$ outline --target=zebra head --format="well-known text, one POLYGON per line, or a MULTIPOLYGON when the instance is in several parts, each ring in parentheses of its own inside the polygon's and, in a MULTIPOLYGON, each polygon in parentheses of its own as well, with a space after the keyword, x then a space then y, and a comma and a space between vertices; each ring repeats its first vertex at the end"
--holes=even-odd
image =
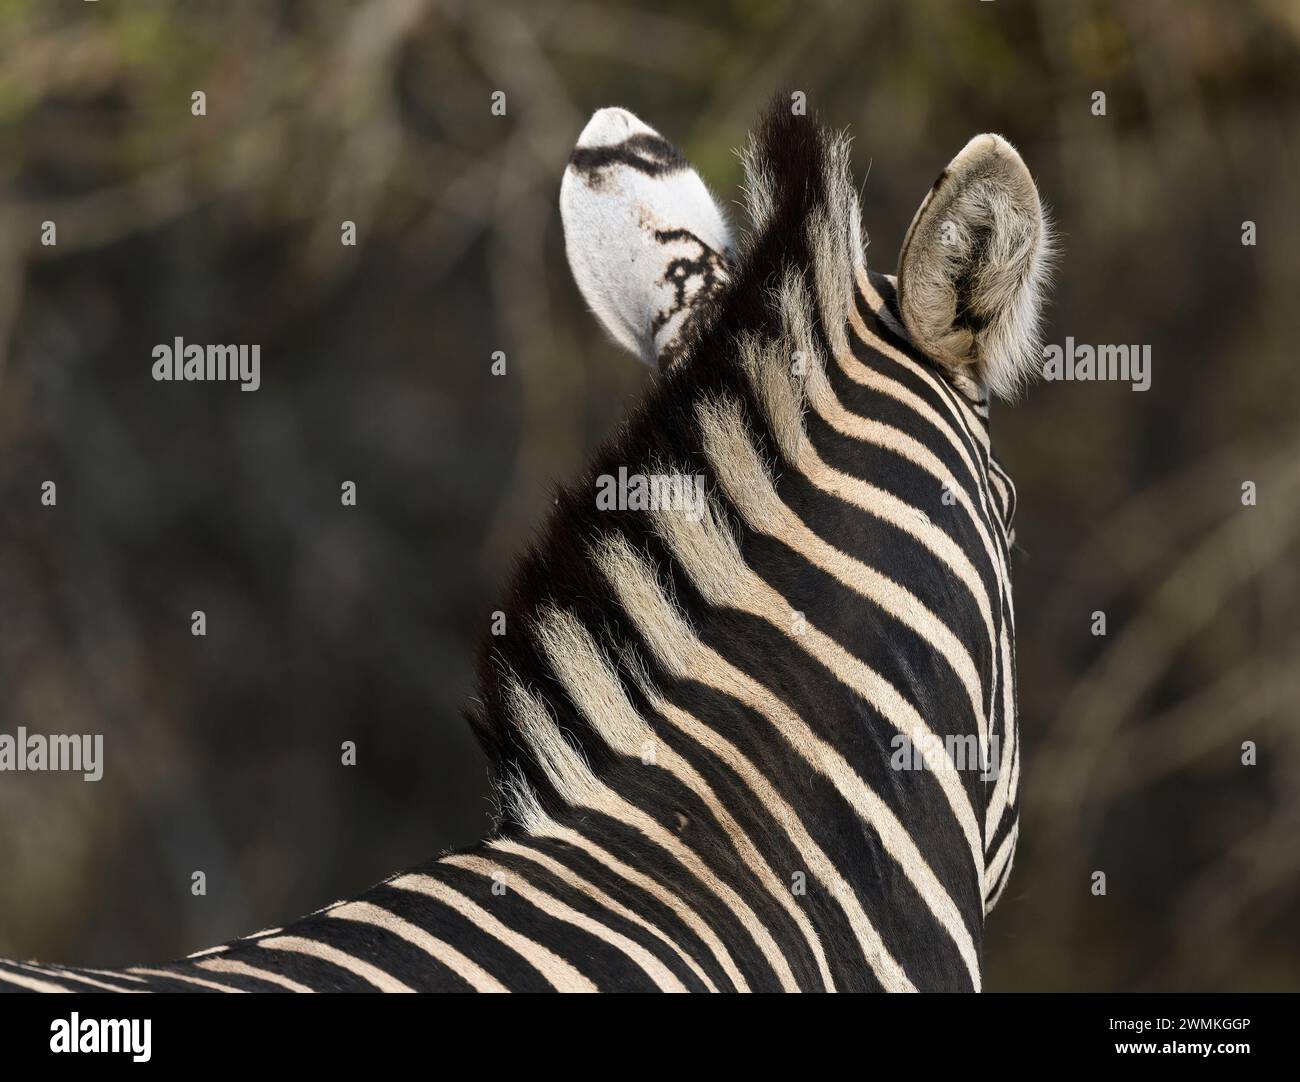
MULTIPOLYGON (((973 137, 942 172, 918 208, 903 243, 886 320, 896 334, 943 367, 962 392, 982 402, 984 390, 1009 399, 1040 369, 1039 317, 1053 254, 1051 234, 1031 175, 1015 148, 1000 135, 988 133, 973 137)), ((596 111, 580 136, 562 180, 560 202, 570 267, 585 299, 613 339, 646 362, 666 367, 681 356, 691 328, 726 284, 736 252, 726 214, 684 156, 660 134, 626 109, 607 108, 596 111)), ((771 214, 773 176, 757 172, 757 146, 749 154, 751 208, 761 217, 771 214)), ((839 209, 857 219, 856 199, 839 209)))
MULTIPOLYGON (((560 201, 569 260, 582 295, 611 336, 643 360, 666 369, 626 428, 568 498, 551 536, 525 563, 519 615, 537 627, 533 648, 496 650, 487 683, 509 670, 534 687, 582 685, 581 671, 600 664, 631 686, 629 716, 672 716, 663 681, 694 680, 750 705, 831 775, 845 800, 859 778, 859 814, 882 791, 899 832, 893 858, 952 941, 977 986, 980 924, 1007 882, 1018 829, 1019 760, 1010 565, 1014 487, 991 450, 989 397, 1011 398, 1038 371, 1038 321, 1052 258, 1051 233, 1031 175, 1011 143, 993 133, 975 136, 945 168, 914 214, 893 275, 869 270, 847 140, 777 101, 745 152, 745 243, 733 244, 726 215, 684 157, 656 131, 621 108, 598 110, 582 134, 564 175, 560 201), (592 516, 586 485, 621 462, 649 470, 688 461, 706 466, 709 496, 702 524, 669 515, 592 516), (901 737, 942 742, 932 782, 900 785, 874 760, 901 737), (578 655, 556 646, 572 619, 591 631, 578 655), (835 768, 798 743, 826 733, 835 768), (954 828, 969 858, 964 870, 948 865, 954 828), (595 539, 580 556, 560 552, 573 536, 595 539), (979 750, 957 764, 952 739, 979 750), (603 592, 613 591, 602 612, 587 606, 603 592)), ((527 723, 515 682, 481 728, 516 765, 521 822, 564 803, 574 788, 554 765, 557 754, 527 723)), ((622 755, 635 754, 633 742, 592 706, 584 730, 622 755)), ((875 974, 887 986, 904 986, 926 965, 913 958, 875 974)), ((564 722, 583 697, 580 691, 542 704, 564 722)), ((579 751, 595 761, 608 751, 581 738, 579 751)))

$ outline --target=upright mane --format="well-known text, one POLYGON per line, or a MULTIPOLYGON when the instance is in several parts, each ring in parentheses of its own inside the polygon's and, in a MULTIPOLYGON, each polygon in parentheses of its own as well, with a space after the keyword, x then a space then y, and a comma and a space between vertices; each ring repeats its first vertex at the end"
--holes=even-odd
POLYGON ((675 563, 643 512, 598 508, 595 496, 598 477, 628 473, 705 475, 710 507, 738 534, 740 519, 708 470, 699 421, 700 406, 721 401, 738 403, 753 442, 766 463, 779 464, 791 430, 802 427, 803 389, 843 330, 853 295, 853 269, 864 261, 858 200, 850 175, 848 137, 828 130, 813 116, 793 115, 788 96, 777 96, 743 154, 749 228, 727 283, 693 322, 679 360, 651 382, 616 433, 597 452, 578 481, 559 487, 556 503, 538 537, 519 560, 506 588, 504 634, 484 636, 477 658, 479 697, 468 717, 486 753, 506 821, 523 822, 537 806, 553 815, 564 807, 562 765, 520 707, 520 690, 548 712, 581 762, 599 776, 621 758, 573 705, 541 639, 541 614, 560 609, 576 617, 616 668, 629 698, 642 708, 645 678, 656 682, 664 676, 592 556, 593 545, 617 533, 655 566, 663 587, 689 622, 705 618, 708 607, 675 563), (776 350, 784 355, 775 375, 756 373, 754 356, 776 350), (802 378, 788 378, 802 351, 802 378), (793 393, 774 392, 773 377, 793 393))

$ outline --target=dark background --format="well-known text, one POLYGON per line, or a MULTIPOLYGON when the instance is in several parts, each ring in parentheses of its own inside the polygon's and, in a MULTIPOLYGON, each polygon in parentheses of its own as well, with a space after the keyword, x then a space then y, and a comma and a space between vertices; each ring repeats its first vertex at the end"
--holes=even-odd
POLYGON ((1017 596, 1024 774, 1020 857, 987 936, 989 989, 1275 989, 1300 987, 1300 425, 1296 350, 1300 7, 1291 2, 644 3, 172 3, 9 0, 0 5, 0 731, 105 733, 106 777, 94 785, 64 775, 0 774, 0 955, 101 965, 158 961, 294 917, 481 833, 492 813, 483 760, 462 720, 473 651, 512 559, 550 506, 549 485, 574 473, 649 374, 603 338, 569 280, 555 202, 565 159, 592 109, 622 104, 675 140, 725 201, 737 199, 737 147, 775 89, 801 88, 832 125, 852 127, 873 267, 892 272, 907 223, 937 174, 973 133, 998 130, 1017 144, 1054 209, 1064 255, 1048 317, 1047 340, 1152 345, 1152 390, 1111 383, 1044 383, 994 417, 994 438, 1019 487, 1017 596), (152 382, 150 349, 179 335, 194 343, 260 343, 263 387, 152 382), (190 636, 191 610, 207 611, 207 638, 190 636), (358 483, 358 507, 340 506, 341 481, 358 483), (357 222, 359 246, 340 246, 341 221, 357 222), (57 481, 58 507, 39 505, 42 481, 57 481), (358 766, 340 766, 341 741, 358 743, 358 766), (507 352, 508 376, 489 375, 492 351, 507 352), (206 91, 207 116, 190 115, 191 91, 206 91), (189 893, 194 869, 208 874, 207 897, 189 893), (1258 507, 1241 506, 1244 480, 1258 484, 1258 507), (39 244, 42 221, 57 223, 57 246, 39 244), (1259 745, 1258 766, 1240 764, 1246 739, 1259 745), (1093 611, 1107 612, 1108 635, 1090 634, 1093 611), (1107 897, 1089 893, 1094 870, 1108 876, 1107 897), (507 93, 507 117, 490 115, 495 90, 507 93), (1093 91, 1107 92, 1107 116, 1091 115, 1093 91))

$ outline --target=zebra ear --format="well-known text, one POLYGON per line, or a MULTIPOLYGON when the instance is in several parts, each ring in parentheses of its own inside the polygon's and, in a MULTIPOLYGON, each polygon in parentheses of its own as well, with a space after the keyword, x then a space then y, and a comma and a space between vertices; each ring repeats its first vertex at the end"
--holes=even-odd
POLYGON ((905 325, 919 347, 960 374, 973 376, 997 395, 1009 398, 1040 369, 1038 320, 1050 270, 1052 251, 1050 231, 1031 175, 1015 148, 998 134, 983 134, 972 139, 947 167, 917 211, 901 250, 898 278, 898 301, 905 325))
POLYGON ((581 134, 566 169, 560 192, 560 205, 570 267, 583 296, 612 337, 647 363, 668 367, 688 340, 690 323, 707 299, 721 289, 733 257, 731 233, 723 214, 697 173, 672 145, 627 110, 607 107, 596 112, 581 134))

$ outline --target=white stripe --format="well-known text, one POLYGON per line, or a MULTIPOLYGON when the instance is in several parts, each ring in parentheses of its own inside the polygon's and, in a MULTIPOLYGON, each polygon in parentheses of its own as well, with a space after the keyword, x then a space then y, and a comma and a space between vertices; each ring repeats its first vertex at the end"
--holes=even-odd
POLYGON ((306 993, 315 992, 312 988, 277 973, 256 967, 234 959, 213 958, 195 963, 196 967, 210 972, 249 977, 255 979, 282 987, 291 992, 306 993))
MULTIPOLYGON (((901 351, 870 331, 858 312, 855 303, 849 306, 850 323, 863 341, 877 351, 896 361, 932 387, 970 437, 987 452, 990 444, 989 434, 974 413, 972 406, 962 395, 954 393, 932 374, 901 351)), ((871 311, 877 312, 886 306, 884 301, 871 282, 865 267, 859 266, 855 270, 859 287, 871 311)))
POLYGON ((451 855, 440 859, 439 863, 460 867, 505 884, 507 890, 514 890, 523 898, 549 916, 578 928, 601 940, 625 955, 647 974, 659 989, 669 992, 685 992, 685 987, 660 960, 635 941, 607 927, 596 919, 573 908, 544 890, 530 883, 520 874, 513 871, 506 872, 481 857, 469 855, 451 855))
MULTIPOLYGON (((768 690, 689 633, 682 635, 674 625, 656 626, 649 637, 662 663, 680 676, 697 681, 734 698, 772 721, 789 745, 824 775, 866 822, 874 828, 888 852, 910 880, 937 920, 948 932, 966 964, 975 987, 979 987, 979 971, 974 943, 957 907, 893 812, 851 767, 839 751, 820 738, 801 717, 768 690)), ((742 561, 736 564, 725 550, 710 542, 691 550, 689 538, 666 531, 681 564, 709 600, 719 591, 707 581, 710 570, 728 584, 726 605, 745 608, 750 602, 750 595, 767 587, 742 561), (746 594, 744 604, 737 599, 746 594)), ((968 837, 977 887, 983 885, 984 861, 970 800, 958 782, 956 793, 944 791, 968 837)), ((780 626, 769 606, 754 604, 749 610, 780 626)), ((819 641, 813 652, 825 657, 837 643, 819 641)), ((936 770, 938 780, 956 775, 936 770)), ((791 649, 802 649, 799 640, 790 639, 791 649)), ((837 661, 832 657, 828 665, 837 672, 837 661)))
POLYGON ((59 969, 52 970, 23 963, 18 963, 24 969, 30 971, 77 982, 108 991, 122 993, 140 993, 141 989, 128 987, 116 986, 80 973, 59 969))
POLYGON ((749 992, 748 983, 740 972, 730 953, 711 927, 683 900, 663 885, 617 858, 614 854, 575 830, 551 822, 532 832, 538 836, 558 839, 582 849, 611 872, 653 895, 676 914, 707 946, 737 991, 749 992))
MULTIPOLYGON (((595 776, 586 761, 562 734, 545 704, 512 677, 507 681, 506 690, 514 720, 525 740, 535 753, 551 784, 566 803, 575 808, 592 808, 632 826, 653 841, 666 834, 658 824, 628 803, 595 776)), ((725 901, 736 898, 731 910, 741 909, 742 921, 749 908, 732 893, 727 899, 723 897, 728 890, 689 850, 677 843, 675 855, 680 863, 685 863, 697 881, 725 901)), ((721 942, 701 923, 700 933, 736 987, 748 989, 745 981, 721 942)), ((550 824, 538 819, 530 825, 531 833, 561 837, 550 824)), ((614 858, 602 850, 604 864, 614 858)), ((631 879, 632 868, 621 873, 631 879)), ((671 905, 670 894, 661 899, 671 905)))
POLYGON ((636 924, 657 938, 678 956, 710 992, 717 992, 716 986, 693 958, 677 943, 661 930, 598 887, 572 869, 539 850, 524 845, 512 839, 501 838, 488 843, 491 848, 522 856, 539 864, 573 887, 587 894, 596 902, 622 918, 636 924))
MULTIPOLYGON (((850 885, 805 828, 803 822, 764 774, 740 750, 717 731, 660 696, 646 677, 641 684, 654 709, 677 729, 727 763, 753 793, 759 805, 769 810, 816 879, 822 883, 841 907, 863 953, 878 981, 887 990, 914 991, 913 985, 888 950, 850 885)), ((623 535, 611 535, 595 554, 595 560, 629 615, 652 646, 672 627, 678 640, 685 640, 692 635, 644 562, 636 556, 623 535)))
POLYGON ((982 838, 972 802, 947 750, 914 708, 887 679, 843 648, 839 643, 809 623, 796 638, 789 631, 792 610, 787 601, 743 560, 734 538, 719 522, 711 505, 697 523, 669 511, 653 513, 655 526, 706 599, 715 605, 732 607, 764 620, 788 638, 791 649, 806 653, 818 660, 839 680, 869 703, 898 731, 908 737, 914 749, 934 748, 934 754, 925 757, 926 764, 945 796, 970 849, 973 866, 982 884, 984 867, 982 838))
POLYGON ((656 699, 655 708, 676 726, 700 744, 709 748, 735 770, 784 831, 814 877, 823 884, 842 909, 866 960, 886 991, 915 991, 914 986, 890 953, 853 891, 830 859, 810 835, 793 809, 759 771, 736 747, 689 712, 681 710, 666 700, 656 699))
POLYGON ((987 880, 986 893, 997 884, 997 890, 991 897, 987 897, 985 908, 986 914, 992 910, 1003 892, 1010 877, 1008 866, 1006 876, 998 886, 998 879, 1004 868, 1012 863, 1018 835, 1018 821, 1007 836, 990 866, 990 874, 987 880))
POLYGON ((1010 789, 1015 738, 1015 706, 1010 675, 1011 663, 1009 639, 1004 625, 1000 641, 1002 665, 1006 677, 1003 682, 1003 709, 1004 727, 998 777, 987 809, 985 821, 985 837, 991 842, 1006 807, 1010 789))
POLYGON ((399 917, 383 907, 363 902, 339 903, 329 911, 329 917, 371 924, 392 932, 444 964, 479 992, 504 992, 508 990, 499 981, 460 951, 418 926, 399 917))
POLYGON ((258 940, 256 944, 261 949, 289 951, 325 961, 346 970, 384 992, 414 992, 411 988, 377 967, 329 945, 298 936, 281 936, 258 940))
POLYGON ((978 572, 963 549, 945 533, 927 520, 921 521, 909 505, 886 491, 832 467, 810 449, 807 463, 801 463, 802 471, 817 487, 850 503, 870 515, 890 524, 910 536, 950 569, 974 598, 990 642, 996 639, 989 595, 978 572))
POLYGON ((597 990, 595 984, 565 960, 541 944, 510 928, 485 909, 449 886, 429 876, 421 874, 407 874, 390 881, 387 885, 396 889, 406 890, 432 897, 460 914, 485 933, 495 938, 521 956, 560 992, 593 992, 597 990))
POLYGON ((146 976, 192 984, 212 990, 227 993, 243 993, 242 989, 207 980, 190 975, 168 970, 142 967, 131 967, 131 972, 146 976))
MULTIPOLYGON (((942 657, 966 691, 982 757, 987 751, 986 707, 979 672, 968 650, 942 619, 903 585, 831 545, 815 533, 794 510, 781 501, 736 409, 725 405, 701 411, 705 449, 723 487, 752 530, 779 539, 821 569, 907 627, 942 657)), ((832 495, 842 496, 842 492, 826 483, 810 445, 806 443, 804 457, 814 468, 806 470, 804 461, 796 464, 813 484, 832 495)), ((997 640, 989 624, 990 650, 997 640)))
POLYGON ((143 978, 132 975, 124 971, 91 968, 85 967, 78 967, 81 972, 91 973, 112 978, 142 983, 147 983, 143 978))
MULTIPOLYGON (((825 990, 834 990, 833 980, 818 936, 806 914, 798 907, 785 883, 778 877, 709 784, 690 763, 666 746, 659 747, 652 728, 636 711, 587 628, 570 613, 550 608, 539 617, 538 627, 548 659, 579 710, 596 731, 606 734, 625 733, 624 739, 610 742, 615 751, 631 759, 643 754, 648 743, 656 744, 656 764, 674 775, 707 806, 748 868, 799 928, 817 964, 825 990)), ((617 797, 621 807, 631 809, 635 825, 693 869, 707 869, 712 888, 740 915, 787 991, 798 990, 798 984, 779 945, 755 912, 719 878, 695 852, 630 801, 617 797)))
MULTIPOLYGON (((993 519, 986 506, 978 510, 966 490, 940 458, 920 441, 904 432, 876 419, 863 416, 843 406, 827 380, 823 385, 828 393, 811 396, 810 401, 819 416, 838 432, 849 438, 874 445, 890 452, 928 473, 935 479, 937 488, 949 490, 966 513, 978 534, 991 564, 997 566, 993 542, 986 528, 986 517, 993 519)), ((979 476, 972 474, 978 496, 981 489, 979 476)))
POLYGON ((46 981, 40 980, 0 968, 0 980, 25 988, 31 991, 45 993, 59 993, 70 992, 68 988, 46 981))
MULTIPOLYGON (((945 422, 926 401, 908 388, 900 381, 859 361, 850 351, 836 352, 835 358, 840 371, 852 381, 896 400, 915 415, 923 419, 948 441, 961 459, 974 482, 987 517, 996 522, 998 517, 990 513, 986 491, 988 480, 983 458, 973 461, 961 435, 969 433, 949 398, 930 374, 868 330, 854 307, 850 311, 850 321, 859 340, 871 347, 891 357, 931 386, 952 416, 952 422, 945 422)), ((982 426, 975 426, 982 432, 982 426)))

